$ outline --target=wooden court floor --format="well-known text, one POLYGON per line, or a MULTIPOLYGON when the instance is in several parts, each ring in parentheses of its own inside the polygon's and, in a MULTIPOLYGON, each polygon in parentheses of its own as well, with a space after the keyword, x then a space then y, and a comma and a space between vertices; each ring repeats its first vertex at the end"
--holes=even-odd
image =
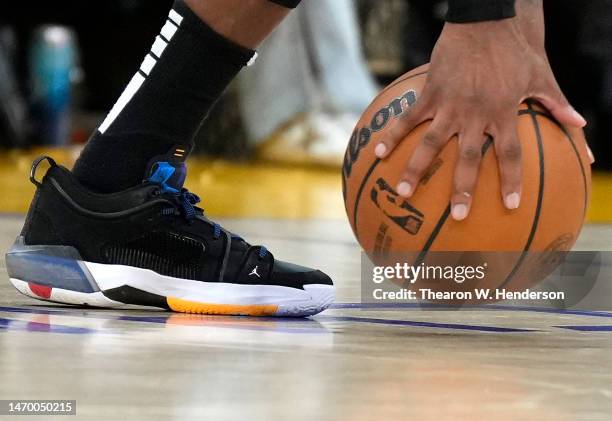
MULTIPOLYGON (((611 420, 612 404, 612 313, 585 313, 502 310, 449 312, 400 309, 362 308, 360 302, 360 252, 345 221, 341 219, 299 219, 245 218, 223 220, 224 225, 253 242, 265 243, 280 258, 321 268, 333 277, 338 287, 337 303, 332 308, 310 319, 270 319, 199 316, 133 309, 111 311, 43 304, 19 295, 9 286, 4 266, 0 271, 0 399, 76 399, 78 419, 107 420, 416 420, 611 420)), ((612 225, 587 225, 577 248, 601 250, 612 248, 612 225)), ((23 215, 0 217, 0 250, 6 250, 20 229, 23 215)))

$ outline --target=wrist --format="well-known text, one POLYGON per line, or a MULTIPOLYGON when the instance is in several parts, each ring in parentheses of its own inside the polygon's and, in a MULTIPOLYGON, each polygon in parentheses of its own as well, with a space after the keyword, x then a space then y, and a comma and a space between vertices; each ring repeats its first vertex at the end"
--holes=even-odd
POLYGON ((525 38, 532 48, 533 48, 540 52, 545 52, 545 28, 544 19, 543 0, 517 0, 516 4, 517 20, 520 28, 525 38))
POLYGON ((458 24, 447 21, 433 53, 443 51, 443 55, 459 51, 467 60, 476 61, 486 59, 490 56, 496 56, 500 51, 513 52, 517 51, 524 52, 532 49, 523 35, 517 18, 499 20, 458 24))

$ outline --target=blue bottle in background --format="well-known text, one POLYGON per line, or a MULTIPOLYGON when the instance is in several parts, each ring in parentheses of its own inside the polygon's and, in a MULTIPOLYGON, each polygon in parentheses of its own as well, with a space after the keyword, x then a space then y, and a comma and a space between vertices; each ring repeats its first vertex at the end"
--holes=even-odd
POLYGON ((78 70, 76 37, 73 31, 66 27, 54 25, 46 25, 38 28, 33 35, 29 55, 30 85, 30 100, 32 107, 33 124, 35 132, 34 137, 37 143, 44 145, 52 145, 56 146, 68 144, 70 136, 70 109, 72 82, 78 70))

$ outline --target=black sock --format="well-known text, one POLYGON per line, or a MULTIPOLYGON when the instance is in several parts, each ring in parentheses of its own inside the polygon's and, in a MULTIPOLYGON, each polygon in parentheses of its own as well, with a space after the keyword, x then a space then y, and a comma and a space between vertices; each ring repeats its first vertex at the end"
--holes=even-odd
POLYGON ((216 32, 197 17, 181 0, 177 0, 174 5, 164 26, 142 64, 104 121, 92 136, 75 165, 74 174, 86 186, 100 192, 113 192, 123 190, 141 182, 150 159, 168 152, 174 145, 181 144, 189 147, 202 121, 214 103, 237 73, 255 56, 255 52, 234 43, 216 32))

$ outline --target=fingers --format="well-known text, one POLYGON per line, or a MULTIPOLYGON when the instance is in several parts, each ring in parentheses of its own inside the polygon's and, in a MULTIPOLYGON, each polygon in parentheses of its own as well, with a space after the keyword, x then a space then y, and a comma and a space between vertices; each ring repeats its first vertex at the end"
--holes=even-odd
POLYGON ((470 209, 479 169, 480 164, 482 157, 482 146, 487 137, 483 134, 484 129, 481 126, 473 125, 459 135, 459 154, 455 169, 454 182, 454 188, 451 200, 451 214, 453 218, 458 221, 464 220, 468 216, 470 209))
POLYGON ((411 156, 406 168, 399 181, 397 187, 398 194, 406 198, 412 196, 417 185, 440 151, 448 141, 454 134, 450 127, 450 123, 452 119, 442 114, 435 118, 411 156))
POLYGON ((499 168, 502 198, 503 202, 507 209, 513 210, 519 207, 521 198, 522 166, 522 161, 521 157, 522 153, 517 131, 517 123, 516 118, 508 118, 504 127, 495 134, 494 142, 495 152, 499 168))
POLYGON ((538 88, 533 96, 547 108, 559 122, 565 125, 577 127, 582 127, 586 126, 587 122, 569 103, 565 96, 560 89, 551 71, 540 80, 538 88))
POLYGON ((416 103, 414 107, 408 111, 405 115, 400 118, 389 128, 387 133, 382 138, 379 143, 375 148, 374 152, 377 157, 382 159, 389 155, 398 144, 418 125, 422 122, 427 119, 426 110, 426 104, 422 100, 416 103))
MULTIPOLYGON (((568 133, 571 138, 579 138, 583 137, 583 133, 582 132, 579 128, 572 127, 568 127, 566 128, 568 133)), ((596 160, 594 155, 588 143, 585 144, 586 148, 586 151, 589 162, 590 165, 594 164, 596 160)))
POLYGON ((587 153, 589 158, 590 164, 593 164, 595 162, 595 158, 592 151, 588 145, 587 146, 587 153))

